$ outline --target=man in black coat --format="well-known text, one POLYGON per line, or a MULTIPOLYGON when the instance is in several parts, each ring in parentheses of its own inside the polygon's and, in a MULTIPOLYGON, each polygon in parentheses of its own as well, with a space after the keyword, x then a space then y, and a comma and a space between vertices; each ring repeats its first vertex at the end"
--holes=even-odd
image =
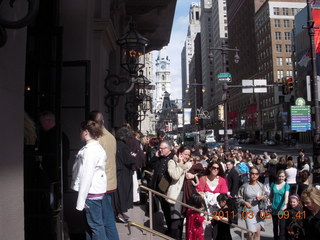
MULTIPOLYGON (((152 188, 157 191, 162 193, 159 188, 158 186, 160 181, 162 177, 166 174, 168 175, 167 169, 168 161, 171 159, 173 159, 174 153, 172 150, 172 146, 171 142, 167 140, 163 140, 160 144, 159 150, 152 159, 151 162, 152 162, 154 167, 154 171, 153 176, 151 182, 151 188, 152 188)), ((168 229, 166 233, 169 235, 171 234, 171 223, 170 208, 170 204, 165 200, 166 199, 161 197, 157 197, 159 200, 166 222, 168 229)))
POLYGON ((238 170, 234 167, 235 161, 230 159, 226 161, 226 168, 227 168, 226 172, 228 187, 229 192, 232 198, 232 203, 235 207, 233 208, 235 212, 234 216, 232 220, 232 223, 237 224, 238 222, 238 217, 237 215, 238 213, 236 205, 236 196, 238 192, 240 183, 240 178, 238 170))
POLYGON ((239 188, 239 173, 235 167, 234 166, 234 161, 232 160, 227 160, 226 163, 227 170, 226 171, 227 178, 228 184, 228 188, 231 196, 234 197, 235 197, 238 192, 239 188))
POLYGON ((300 170, 302 169, 302 164, 303 166, 302 162, 305 156, 305 153, 303 149, 300 149, 298 153, 297 162, 297 169, 300 170))

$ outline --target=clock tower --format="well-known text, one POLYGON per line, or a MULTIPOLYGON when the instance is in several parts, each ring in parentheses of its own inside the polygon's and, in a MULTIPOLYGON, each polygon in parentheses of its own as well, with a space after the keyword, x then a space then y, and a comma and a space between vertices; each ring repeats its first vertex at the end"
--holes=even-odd
POLYGON ((159 54, 156 60, 156 81, 155 79, 156 101, 155 100, 156 105, 155 108, 156 112, 160 111, 161 112, 164 96, 165 92, 171 93, 171 89, 170 68, 170 62, 169 58, 166 53, 165 49, 159 50, 159 54))

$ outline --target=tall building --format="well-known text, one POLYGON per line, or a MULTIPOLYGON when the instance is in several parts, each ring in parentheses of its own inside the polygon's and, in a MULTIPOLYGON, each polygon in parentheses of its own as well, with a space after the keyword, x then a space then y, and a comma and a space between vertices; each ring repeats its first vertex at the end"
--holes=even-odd
MULTIPOLYGON (((192 108, 192 115, 191 113, 192 118, 191 123, 195 123, 195 120, 194 120, 196 116, 197 110, 202 108, 203 106, 203 97, 205 90, 205 88, 202 83, 202 79, 201 48, 201 35, 202 34, 198 33, 195 38, 194 43, 194 47, 195 49, 194 54, 190 62, 189 67, 189 75, 190 79, 188 91, 186 93, 186 97, 183 99, 188 103, 187 105, 192 108)), ((201 123, 200 127, 202 128, 202 122, 203 124, 202 120, 201 123)), ((196 126, 197 130, 199 126, 196 126)))
POLYGON ((201 27, 201 52, 202 74, 202 83, 206 89, 206 93, 203 98, 203 107, 207 110, 210 106, 212 101, 214 80, 213 71, 213 62, 208 57, 208 49, 212 42, 212 30, 213 32, 212 23, 212 0, 201 0, 201 15, 200 19, 201 27))
MULTIPOLYGON (((228 47, 232 49, 238 48, 239 50, 240 61, 236 63, 232 60, 235 53, 231 51, 228 52, 230 72, 232 76, 232 85, 241 85, 243 79, 254 79, 258 68, 256 57, 256 46, 255 23, 255 14, 261 6, 266 0, 227 0, 228 39, 228 47)), ((243 124, 246 120, 249 114, 252 114, 253 108, 251 104, 254 104, 254 98, 253 94, 242 94, 242 90, 238 88, 234 88, 229 90, 228 98, 228 128, 234 129, 233 133, 239 135, 239 137, 245 138, 256 134, 254 128, 254 124, 244 126, 243 124), (251 127, 251 131, 248 132, 249 127, 251 127)))
MULTIPOLYGON (((282 83, 283 77, 294 77, 292 59, 293 50, 292 43, 293 29, 295 25, 294 16, 307 5, 304 0, 291 0, 281 1, 271 0, 264 3, 257 12, 255 18, 255 26, 257 53, 257 69, 255 79, 266 79, 268 84, 282 83)), ((255 130, 260 134, 262 139, 287 138, 290 132, 290 128, 288 118, 290 110, 289 105, 292 94, 287 95, 283 95, 280 87, 276 87, 268 89, 267 93, 257 95, 252 109, 257 113, 251 112, 259 117, 248 119, 256 126, 255 130)))
POLYGON ((156 112, 161 111, 165 92, 171 93, 171 88, 170 67, 170 61, 165 49, 159 50, 159 54, 156 60, 156 69, 155 90, 156 93, 155 96, 155 110, 156 112))
MULTIPOLYGON (((218 113, 222 105, 223 108, 222 99, 223 94, 222 89, 222 83, 218 81, 217 74, 225 72, 229 72, 229 66, 228 55, 226 54, 222 57, 222 51, 217 50, 213 50, 211 53, 213 57, 210 60, 213 65, 213 71, 211 76, 212 76, 214 84, 213 83, 212 88, 210 91, 212 97, 212 101, 209 109, 212 120, 210 121, 217 123, 221 120, 218 113)), ((212 2, 212 41, 210 45, 211 48, 217 48, 228 47, 228 34, 227 15, 226 0, 216 0, 212 2)), ((224 127, 220 124, 215 125, 216 133, 220 129, 224 127)))
POLYGON ((201 8, 199 2, 192 2, 190 6, 189 15, 189 22, 187 35, 186 39, 185 44, 181 53, 181 60, 182 92, 182 98, 185 99, 185 94, 186 96, 185 90, 186 90, 189 83, 189 65, 194 54, 194 40, 196 36, 200 31, 201 30, 200 25, 201 8))
MULTIPOLYGON (((129 73, 121 67, 120 61, 123 57, 117 40, 130 33, 130 26, 133 21, 137 31, 150 41, 145 52, 162 49, 169 42, 177 0, 164 1, 112 0, 90 1, 86 0, 70 1, 48 0, 50 1, 30 1, 28 6, 20 1, 16 1, 13 8, 8 11, 7 6, 1 5, 0 16, 18 28, 5 30, 9 25, 1 23, 0 74, 1 78, 0 91, 0 109, 7 116, 1 118, 2 132, 2 148, 1 155, 2 171, 9 174, 1 174, 1 190, 6 193, 0 200, 2 206, 0 219, 1 225, 1 239, 64 239, 64 225, 68 224, 68 234, 71 239, 85 239, 85 232, 81 226, 82 220, 74 210, 77 194, 61 187, 70 182, 72 158, 82 146, 79 136, 79 122, 85 120, 91 110, 98 110, 103 113, 106 127, 110 129, 119 127, 126 122, 136 122, 135 118, 129 118, 128 114, 133 108, 127 97, 135 91, 127 92, 134 81, 129 73), (35 156, 35 142, 36 138, 35 127, 39 114, 46 110, 54 112, 56 124, 53 139, 50 137, 50 151, 45 151, 53 160, 52 164, 56 166, 54 183, 45 176, 42 171, 36 171, 34 164, 35 156), (70 151, 63 151, 62 132, 69 137, 70 151), (48 197, 50 191, 53 198, 48 197), (6 32, 7 38, 2 38, 6 32), (71 158, 64 158, 67 154, 71 158), (67 178, 63 173, 67 172, 67 178)), ((125 62, 131 64, 137 61, 125 62)), ((128 60, 137 55, 133 54, 128 60)), ((131 48, 126 50, 132 52, 131 48)))

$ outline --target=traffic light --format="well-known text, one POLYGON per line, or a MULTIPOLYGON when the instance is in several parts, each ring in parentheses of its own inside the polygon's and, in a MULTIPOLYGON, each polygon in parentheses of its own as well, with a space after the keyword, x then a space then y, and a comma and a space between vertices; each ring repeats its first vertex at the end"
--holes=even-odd
POLYGON ((292 77, 288 77, 287 80, 287 92, 290 93, 293 91, 293 86, 294 82, 293 84, 293 78, 292 77))
POLYGON ((282 91, 284 95, 290 94, 293 90, 293 83, 294 85, 293 78, 291 77, 283 77, 282 80, 282 91))
POLYGON ((199 122, 199 117, 196 116, 195 119, 195 124, 198 124, 199 122))

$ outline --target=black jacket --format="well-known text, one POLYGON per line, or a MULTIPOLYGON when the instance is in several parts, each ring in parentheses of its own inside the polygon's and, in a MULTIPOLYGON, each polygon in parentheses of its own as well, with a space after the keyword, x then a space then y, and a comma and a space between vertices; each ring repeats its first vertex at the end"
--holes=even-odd
POLYGON ((161 156, 159 157, 154 156, 151 161, 152 163, 153 161, 154 171, 153 176, 150 185, 151 188, 157 191, 159 191, 158 185, 161 179, 164 174, 167 174, 168 165, 168 161, 171 159, 173 159, 174 154, 172 151, 168 156, 164 157, 161 156))
POLYGON ((320 211, 315 215, 313 216, 310 211, 306 211, 306 218, 304 222, 304 226, 306 237, 306 239, 311 240, 318 240, 320 235, 320 211))
POLYGON ((239 175, 238 171, 234 168, 232 168, 228 174, 227 176, 228 186, 229 191, 231 196, 234 197, 238 193, 239 187, 239 175))

